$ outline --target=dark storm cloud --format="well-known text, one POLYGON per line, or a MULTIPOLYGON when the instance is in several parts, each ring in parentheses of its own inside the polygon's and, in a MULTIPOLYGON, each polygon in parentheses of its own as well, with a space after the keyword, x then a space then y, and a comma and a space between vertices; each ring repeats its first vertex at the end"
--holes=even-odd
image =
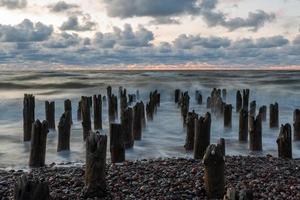
POLYGON ((60 28, 60 30, 67 31, 65 30, 82 31, 89 31, 93 30, 96 25, 96 23, 88 20, 86 20, 80 24, 80 23, 77 16, 71 16, 66 20, 68 21, 63 22, 63 23, 60 28))
POLYGON ((51 26, 43 25, 45 24, 39 22, 35 23, 34 23, 27 19, 26 19, 22 22, 14 26, 10 25, 0 25, 0 42, 25 42, 42 41, 47 40, 52 33, 53 31, 53 27, 51 26))
POLYGON ((0 7, 5 7, 9 9, 18 9, 25 8, 27 5, 27 1, 25 0, 0 0, 0 7))
POLYGON ((78 8, 79 6, 75 4, 69 4, 64 1, 60 1, 54 4, 49 5, 48 8, 49 8, 51 12, 61 12, 75 8, 78 8))
POLYGON ((152 23, 160 24, 158 23, 166 24, 168 23, 173 24, 177 22, 169 19, 175 16, 182 15, 186 15, 201 16, 207 24, 207 25, 211 27, 216 26, 222 26, 226 28, 231 31, 241 28, 248 28, 252 31, 256 31, 265 25, 265 23, 272 22, 276 17, 274 13, 267 13, 262 10, 258 10, 254 12, 249 12, 247 18, 242 18, 238 17, 234 18, 227 18, 226 13, 217 10, 216 7, 219 1, 217 0, 204 0, 200 1, 196 0, 151 0, 153 1, 145 0, 130 0, 126 1, 122 0, 103 0, 106 4, 107 11, 109 16, 114 17, 124 18, 137 17, 141 17, 146 16, 155 18, 152 23))

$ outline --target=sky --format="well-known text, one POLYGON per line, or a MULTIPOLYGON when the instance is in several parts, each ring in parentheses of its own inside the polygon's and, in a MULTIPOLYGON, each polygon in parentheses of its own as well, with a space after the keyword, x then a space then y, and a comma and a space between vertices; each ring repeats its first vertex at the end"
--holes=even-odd
POLYGON ((67 0, 63 1, 27 0, 0 0, 0 69, 47 69, 54 68, 58 69, 75 68, 124 69, 288 69, 300 69, 300 0, 67 0))

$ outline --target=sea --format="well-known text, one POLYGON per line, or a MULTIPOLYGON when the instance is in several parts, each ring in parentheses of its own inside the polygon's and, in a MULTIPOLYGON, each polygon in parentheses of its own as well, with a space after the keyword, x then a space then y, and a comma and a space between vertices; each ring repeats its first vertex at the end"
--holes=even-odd
MULTIPOLYGON (((58 135, 57 130, 50 130, 47 137, 46 164, 59 163, 66 163, 72 165, 82 165, 85 161, 85 144, 83 137, 81 121, 77 121, 77 106, 81 96, 90 96, 96 94, 106 95, 106 87, 111 85, 116 96, 120 86, 127 89, 128 94, 134 94, 139 90, 139 99, 145 103, 149 102, 149 92, 156 90, 161 94, 161 102, 154 117, 153 121, 147 121, 147 125, 143 130, 141 141, 135 141, 134 148, 126 150, 126 159, 130 160, 175 157, 193 158, 193 153, 184 149, 186 134, 186 129, 183 125, 180 110, 174 100, 174 90, 188 91, 191 98, 190 103, 190 110, 195 110, 200 116, 211 110, 206 108, 206 100, 213 88, 227 89, 226 104, 233 104, 232 129, 224 129, 223 119, 212 116, 211 133, 211 143, 216 143, 221 137, 226 139, 226 155, 259 156, 269 155, 277 156, 277 145, 276 141, 280 129, 269 129, 269 104, 279 102, 279 125, 287 123, 293 124, 293 112, 296 108, 300 108, 300 71, 242 71, 231 71, 227 70, 221 71, 111 71, 89 70, 63 71, 0 71, 0 169, 27 169, 28 165, 30 149, 30 142, 23 142, 23 98, 25 93, 34 94, 36 99, 35 113, 36 119, 45 120, 45 101, 55 101, 55 118, 57 127, 60 116, 64 111, 64 100, 68 99, 72 100, 72 108, 73 124, 71 130, 70 151, 57 152, 58 135), (267 121, 263 123, 262 134, 263 152, 250 152, 248 143, 239 143, 238 138, 238 114, 235 110, 236 96, 237 90, 250 88, 250 101, 256 100, 257 109, 264 104, 268 107, 267 116, 267 121), (196 90, 201 91, 203 98, 203 105, 198 105, 195 98, 196 90)), ((103 127, 102 134, 109 134, 108 105, 104 101, 103 106, 103 127)), ((292 145, 294 158, 300 158, 300 142, 294 140, 292 145)), ((109 147, 107 157, 109 163, 110 158, 109 147)))

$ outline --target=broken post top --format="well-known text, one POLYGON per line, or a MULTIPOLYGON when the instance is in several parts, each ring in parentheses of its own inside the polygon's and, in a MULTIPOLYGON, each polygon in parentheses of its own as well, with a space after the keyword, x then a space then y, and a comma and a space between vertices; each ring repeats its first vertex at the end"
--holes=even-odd
POLYGON ((288 123, 287 122, 284 126, 282 123, 280 130, 280 133, 278 138, 277 141, 277 143, 279 139, 282 138, 286 139, 291 140, 291 136, 292 138, 291 133, 292 132, 291 125, 288 123))
POLYGON ((203 162, 205 166, 208 166, 212 164, 214 165, 223 164, 225 161, 223 153, 223 151, 220 145, 210 144, 207 148, 203 158, 203 162))
POLYGON ((106 156, 106 154, 102 154, 102 152, 106 152, 107 142, 107 137, 106 135, 102 135, 97 131, 98 132, 93 132, 91 131, 86 141, 86 144, 87 152, 92 153, 99 156, 103 155, 106 156))

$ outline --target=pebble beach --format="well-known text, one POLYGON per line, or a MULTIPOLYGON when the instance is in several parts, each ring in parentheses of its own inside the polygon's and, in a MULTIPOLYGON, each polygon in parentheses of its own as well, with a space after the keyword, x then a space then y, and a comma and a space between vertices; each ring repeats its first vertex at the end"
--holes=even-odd
MULTIPOLYGON (((107 196, 103 199, 191 199, 207 199, 205 192, 203 179, 204 167, 201 160, 197 160, 186 158, 162 158, 160 159, 148 159, 133 161, 127 161, 121 164, 107 164, 106 174, 107 196)), ((238 156, 226 156, 225 161, 225 174, 226 188, 234 188, 238 191, 244 189, 249 189, 253 191, 254 199, 281 199, 296 200, 300 199, 300 160, 296 159, 285 160, 277 158, 268 155, 264 157, 238 156)), ((80 167, 69 167, 63 163, 57 164, 54 163, 49 166, 24 171, 20 170, 0 171, 0 199, 3 200, 13 199, 13 187, 17 178, 24 174, 28 175, 29 179, 38 179, 49 183, 50 195, 53 200, 82 199, 86 199, 83 194, 84 184, 84 176, 85 170, 84 166, 80 167)))

